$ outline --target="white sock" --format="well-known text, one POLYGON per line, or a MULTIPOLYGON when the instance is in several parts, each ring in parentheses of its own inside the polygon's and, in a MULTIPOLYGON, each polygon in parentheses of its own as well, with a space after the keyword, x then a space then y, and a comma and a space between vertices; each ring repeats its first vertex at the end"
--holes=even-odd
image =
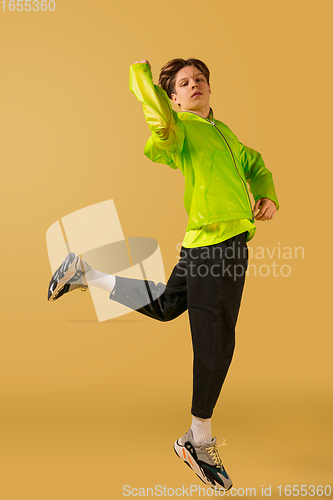
POLYGON ((102 273, 103 272, 96 271, 92 269, 85 274, 88 286, 95 286, 104 290, 110 293, 114 289, 116 278, 115 276, 102 273))
POLYGON ((193 439, 198 443, 208 442, 212 441, 211 420, 211 418, 207 419, 204 419, 196 417, 192 415, 192 421, 191 428, 193 435, 193 439))

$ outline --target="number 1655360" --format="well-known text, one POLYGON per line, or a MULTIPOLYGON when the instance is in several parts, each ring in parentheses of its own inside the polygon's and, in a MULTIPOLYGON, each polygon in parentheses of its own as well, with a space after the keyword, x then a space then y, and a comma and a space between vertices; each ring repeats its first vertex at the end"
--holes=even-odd
POLYGON ((0 2, 3 7, 2 11, 6 11, 6 9, 13 12, 14 11, 20 12, 21 11, 55 11, 55 0, 4 0, 0 2))

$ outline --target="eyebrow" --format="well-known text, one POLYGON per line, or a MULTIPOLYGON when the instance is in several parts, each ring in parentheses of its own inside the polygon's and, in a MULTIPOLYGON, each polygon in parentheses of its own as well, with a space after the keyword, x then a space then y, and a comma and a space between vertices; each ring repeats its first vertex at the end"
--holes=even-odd
MULTIPOLYGON (((188 78, 189 77, 185 77, 181 79, 180 78, 179 83, 184 80, 188 78)), ((201 72, 199 73, 198 73, 195 75, 193 76, 203 75, 204 76, 202 72, 201 72)))

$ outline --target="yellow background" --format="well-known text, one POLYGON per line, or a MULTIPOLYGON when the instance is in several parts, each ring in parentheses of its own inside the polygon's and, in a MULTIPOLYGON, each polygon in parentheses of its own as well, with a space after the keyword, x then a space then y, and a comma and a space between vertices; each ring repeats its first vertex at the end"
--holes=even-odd
MULTIPOLYGON (((211 70, 211 103, 215 116, 228 125, 242 142, 260 152, 272 173, 281 207, 273 221, 257 223, 257 235, 248 245, 253 248, 304 247, 304 257, 275 262, 292 266, 290 276, 248 276, 238 322, 235 355, 212 420, 213 434, 226 439, 228 446, 220 448, 223 461, 237 488, 255 487, 260 498, 262 486, 272 485, 272 498, 277 498, 277 485, 332 485, 331 251, 332 119, 332 2, 245 0, 235 2, 193 0, 185 2, 56 0, 55 12, 10 12, 0 7, 0 100, 1 230, 0 458, 1 462, 0 497, 6 500, 121 499, 123 485, 146 488, 161 484, 171 488, 203 484, 175 455, 171 445, 191 426, 192 352, 187 312, 170 323, 157 322, 136 312, 98 324, 89 293, 75 292, 54 303, 47 303, 47 287, 51 277, 45 238, 47 227, 72 211, 113 198, 126 236, 147 236, 159 241, 167 278, 178 259, 177 245, 182 242, 188 219, 182 201, 184 182, 181 172, 150 162, 142 153, 149 133, 140 104, 128 90, 128 66, 141 58, 150 60, 156 84, 160 68, 170 59, 194 57, 204 60, 211 70)), ((250 261, 271 266, 272 258, 250 261)))

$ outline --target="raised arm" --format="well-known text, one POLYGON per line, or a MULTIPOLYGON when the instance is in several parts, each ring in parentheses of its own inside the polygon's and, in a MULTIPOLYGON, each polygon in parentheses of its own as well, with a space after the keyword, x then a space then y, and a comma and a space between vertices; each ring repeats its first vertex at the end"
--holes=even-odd
POLYGON ((178 119, 177 114, 172 108, 170 101, 166 92, 160 87, 154 84, 152 78, 151 66, 147 60, 143 60, 135 63, 130 66, 130 72, 129 83, 130 91, 134 93, 138 100, 142 102, 145 117, 152 134, 150 142, 152 146, 159 149, 166 150, 170 153, 180 153, 183 147, 184 137, 184 127, 182 122, 178 119))

